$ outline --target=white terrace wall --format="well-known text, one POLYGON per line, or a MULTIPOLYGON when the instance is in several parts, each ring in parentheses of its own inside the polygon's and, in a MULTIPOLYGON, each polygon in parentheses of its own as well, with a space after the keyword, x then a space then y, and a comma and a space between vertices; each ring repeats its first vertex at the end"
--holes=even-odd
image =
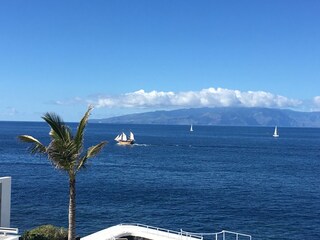
POLYGON ((0 227, 10 227, 10 220, 11 202, 11 177, 0 177, 0 227))

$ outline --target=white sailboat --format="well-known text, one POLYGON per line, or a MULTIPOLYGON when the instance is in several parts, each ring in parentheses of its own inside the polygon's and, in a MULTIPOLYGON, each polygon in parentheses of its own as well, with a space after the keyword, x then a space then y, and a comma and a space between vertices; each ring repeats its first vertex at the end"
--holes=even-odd
POLYGON ((130 131, 129 138, 127 138, 127 136, 123 131, 121 134, 117 135, 115 139, 113 139, 119 143, 117 144, 124 145, 128 145, 133 144, 135 140, 134 138, 134 134, 130 131))
POLYGON ((277 126, 276 126, 274 130, 273 138, 274 137, 279 137, 277 126))
POLYGON ((193 125, 191 124, 190 128, 190 132, 194 131, 193 130, 193 125))

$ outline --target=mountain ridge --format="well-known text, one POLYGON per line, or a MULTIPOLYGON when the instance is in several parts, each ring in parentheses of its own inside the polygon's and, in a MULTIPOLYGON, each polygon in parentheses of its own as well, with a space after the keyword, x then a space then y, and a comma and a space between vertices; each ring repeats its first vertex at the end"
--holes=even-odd
POLYGON ((259 108, 231 107, 220 107, 216 108, 195 108, 171 110, 170 111, 162 110, 124 115, 115 117, 100 119, 92 119, 91 122, 122 124, 153 124, 176 125, 187 125, 191 124, 198 125, 236 126, 274 126, 276 125, 284 127, 320 127, 320 112, 300 112, 287 109, 259 108))

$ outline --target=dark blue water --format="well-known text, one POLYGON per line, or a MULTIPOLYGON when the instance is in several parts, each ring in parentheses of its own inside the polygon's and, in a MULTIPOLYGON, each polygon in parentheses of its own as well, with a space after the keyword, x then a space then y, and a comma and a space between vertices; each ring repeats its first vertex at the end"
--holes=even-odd
MULTIPOLYGON (((215 232, 223 229, 251 234, 254 239, 320 239, 320 129, 302 128, 279 128, 280 137, 276 139, 272 138, 273 128, 255 127, 222 127, 194 126, 194 132, 189 132, 189 126, 116 125, 89 124, 86 133, 86 145, 90 146, 104 140, 110 141, 101 154, 91 161, 87 169, 77 176, 77 233, 82 236, 119 223, 136 222, 176 230, 182 229, 194 232, 215 232), (122 130, 135 132, 138 144, 131 147, 116 146, 113 138, 122 130)), ((65 174, 53 168, 45 158, 30 156, 26 150, 27 145, 18 142, 15 137, 21 134, 31 134, 47 144, 49 128, 43 123, 14 123, 0 122, 0 176, 10 175, 13 179, 11 224, 22 231, 44 224, 51 224, 67 227, 68 215, 68 181, 65 174)))

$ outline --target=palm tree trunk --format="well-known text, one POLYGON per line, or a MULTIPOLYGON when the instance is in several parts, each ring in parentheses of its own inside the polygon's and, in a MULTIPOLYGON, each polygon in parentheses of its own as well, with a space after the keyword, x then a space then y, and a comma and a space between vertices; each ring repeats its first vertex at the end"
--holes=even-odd
POLYGON ((75 213, 76 205, 76 201, 75 203, 76 197, 76 189, 75 187, 76 183, 75 176, 71 176, 73 175, 71 173, 69 176, 69 221, 68 236, 68 240, 75 240, 76 238, 76 230, 75 219, 76 211, 75 213))

